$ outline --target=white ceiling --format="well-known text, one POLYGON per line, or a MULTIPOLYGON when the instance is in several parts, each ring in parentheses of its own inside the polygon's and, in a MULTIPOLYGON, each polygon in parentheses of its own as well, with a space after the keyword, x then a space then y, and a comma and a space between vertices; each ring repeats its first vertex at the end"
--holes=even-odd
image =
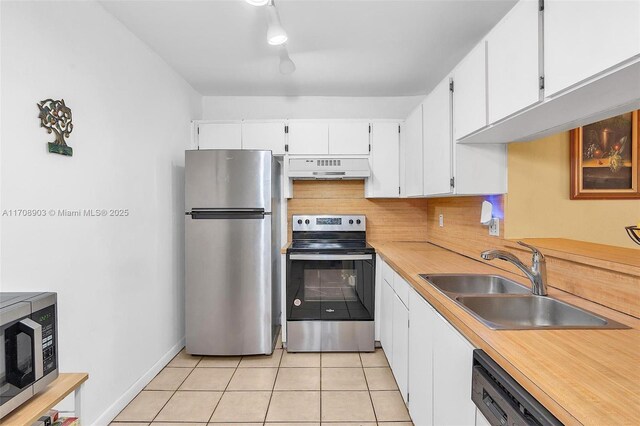
POLYGON ((266 43, 266 9, 249 5, 242 0, 193 1, 103 0, 101 5, 153 49, 197 90, 204 95, 311 96, 403 96, 427 93, 493 26, 515 4, 516 0, 321 0, 276 0, 283 27, 289 35, 288 49, 297 69, 295 73, 286 76, 279 73, 277 48, 266 43))

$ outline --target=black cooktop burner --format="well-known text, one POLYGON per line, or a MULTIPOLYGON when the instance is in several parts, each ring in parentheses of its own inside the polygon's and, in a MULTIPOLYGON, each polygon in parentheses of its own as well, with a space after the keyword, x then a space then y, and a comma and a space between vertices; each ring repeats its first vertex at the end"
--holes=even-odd
POLYGON ((290 246, 290 250, 296 250, 305 251, 309 250, 320 251, 334 250, 347 251, 361 251, 368 252, 374 250, 366 241, 356 240, 304 240, 298 241, 294 240, 290 246))

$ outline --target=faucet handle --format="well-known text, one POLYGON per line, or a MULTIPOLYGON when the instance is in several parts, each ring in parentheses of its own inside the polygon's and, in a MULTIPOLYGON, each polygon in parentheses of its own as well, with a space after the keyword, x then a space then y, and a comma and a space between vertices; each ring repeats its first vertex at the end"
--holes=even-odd
POLYGON ((517 241, 518 244, 529 249, 533 254, 535 260, 536 257, 539 261, 540 260, 544 259, 544 256, 537 248, 522 241, 517 241))

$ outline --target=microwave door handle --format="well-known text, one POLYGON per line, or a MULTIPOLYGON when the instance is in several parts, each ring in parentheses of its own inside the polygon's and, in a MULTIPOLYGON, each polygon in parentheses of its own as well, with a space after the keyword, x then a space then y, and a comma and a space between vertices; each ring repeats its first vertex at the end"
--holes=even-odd
POLYGON ((32 340, 32 358, 34 365, 35 378, 34 381, 36 381, 43 377, 43 359, 42 336, 42 326, 38 323, 29 318, 26 318, 20 321, 22 331, 30 335, 32 340))

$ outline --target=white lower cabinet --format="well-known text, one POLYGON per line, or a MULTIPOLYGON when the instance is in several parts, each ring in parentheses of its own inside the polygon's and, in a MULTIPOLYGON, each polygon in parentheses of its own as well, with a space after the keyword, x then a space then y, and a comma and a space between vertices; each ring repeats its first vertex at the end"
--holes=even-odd
POLYGON ((433 324, 436 319, 436 312, 415 290, 411 290, 409 296, 409 340, 410 344, 409 355, 409 367, 410 371, 409 390, 410 399, 409 404, 409 411, 414 424, 422 426, 433 426, 433 324))
POLYGON ((383 280, 382 269, 384 262, 379 255, 376 254, 375 278, 374 299, 374 326, 375 340, 380 342, 381 338, 380 336, 381 320, 380 316, 382 301, 382 290, 383 280))
POLYGON ((393 329, 393 308, 395 296, 390 283, 383 279, 382 282, 380 312, 380 341, 391 367, 393 368, 393 341, 392 337, 393 329))
POLYGON ((433 326, 433 425, 465 426, 475 424, 475 405, 471 399, 472 367, 473 352, 474 348, 451 324, 438 314, 433 326))
POLYGON ((476 417, 475 426, 491 426, 491 424, 487 418, 484 415, 477 407, 476 409, 476 417))
POLYGON ((427 302, 412 288, 409 297, 409 318, 410 322, 409 337, 409 412, 415 425, 426 426, 437 425, 458 426, 476 425, 476 408, 471 398, 471 383, 473 346, 427 302))
POLYGON ((393 344, 392 354, 393 360, 393 373, 404 401, 407 402, 408 390, 408 362, 409 340, 409 311, 397 294, 395 294, 393 304, 392 338, 393 344))
MULTIPOLYGON (((476 407, 471 398, 472 363, 474 347, 416 291, 394 271, 393 285, 382 278, 380 322, 380 340, 401 393, 407 403, 413 423, 417 426, 474 426, 477 420, 476 407), (407 285, 407 303, 403 302, 394 287, 402 292, 403 285, 407 285)), ((381 260, 383 270, 389 266, 381 260)))

